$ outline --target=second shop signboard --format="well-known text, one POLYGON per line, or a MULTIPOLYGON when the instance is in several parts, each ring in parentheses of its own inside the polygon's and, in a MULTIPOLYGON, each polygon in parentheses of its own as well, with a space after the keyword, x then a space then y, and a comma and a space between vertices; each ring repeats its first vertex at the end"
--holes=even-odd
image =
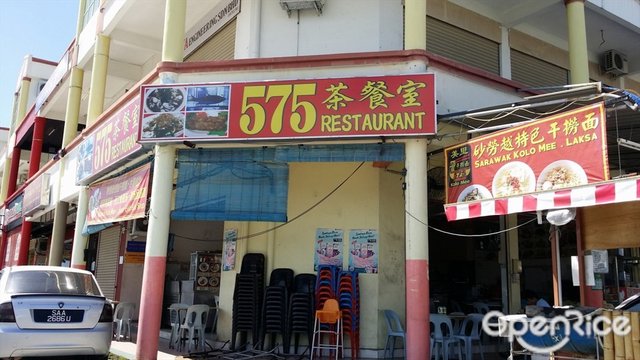
POLYGON ((449 148, 445 149, 446 183, 446 195, 447 203, 469 202, 572 187, 609 179, 606 143, 606 128, 604 107, 602 103, 597 103, 536 121, 528 124, 489 134, 449 148))

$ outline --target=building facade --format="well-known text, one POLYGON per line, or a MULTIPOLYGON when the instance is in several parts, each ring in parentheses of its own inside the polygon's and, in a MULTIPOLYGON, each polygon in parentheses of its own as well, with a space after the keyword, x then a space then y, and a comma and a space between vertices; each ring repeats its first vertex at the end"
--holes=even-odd
MULTIPOLYGON (((381 310, 390 308, 405 315, 408 358, 428 358, 429 312, 434 302, 466 301, 471 298, 497 299, 501 310, 515 312, 521 309, 518 234, 513 231, 488 240, 451 239, 429 229, 429 225, 460 234, 483 233, 513 228, 520 222, 515 214, 469 224, 443 222, 444 148, 475 137, 464 117, 473 110, 529 101, 552 91, 571 91, 571 84, 602 83, 617 89, 640 90, 640 53, 628 41, 637 36, 639 4, 631 0, 604 5, 594 1, 548 1, 533 5, 523 1, 437 1, 363 0, 351 1, 169 0, 154 8, 139 0, 113 1, 80 0, 76 36, 58 64, 27 58, 25 74, 20 74, 3 174, 4 223, 0 257, 4 266, 32 263, 65 264, 94 271, 107 297, 138 304, 138 359, 154 358, 171 285, 200 280, 191 270, 193 253, 232 253, 212 282, 200 301, 214 305, 213 293, 219 300, 218 339, 232 338, 234 288, 244 254, 264 254, 266 279, 274 269, 287 268, 298 274, 315 273, 318 262, 335 260, 340 266, 360 269, 360 352, 362 357, 378 357, 386 336, 381 310), (419 98, 423 113, 387 122, 373 107, 350 114, 345 100, 373 100, 364 90, 334 103, 308 100, 310 88, 328 90, 331 86, 419 80, 425 76, 434 81, 421 83, 434 92, 419 98), (361 266, 355 253, 359 231, 370 237, 374 257, 361 266), (459 297, 429 282, 445 283, 452 269, 461 269, 451 279, 474 290, 459 297), (321 258, 323 234, 340 234, 331 260, 321 258), (310 135, 311 111, 319 117, 322 131, 310 135), (20 165, 29 155, 26 181, 20 182, 20 165), (181 89, 179 97, 165 98, 160 89, 181 89), (158 115, 184 112, 181 129, 171 117, 158 115), (336 111, 323 118, 322 107, 336 111), (440 120, 430 130, 427 119, 440 120), (222 117, 226 126, 215 127, 222 117)), ((619 150, 618 173, 634 173, 633 154, 619 150)), ((584 289, 580 301, 600 296, 584 289)), ((387 104, 396 118, 401 111, 387 104)))

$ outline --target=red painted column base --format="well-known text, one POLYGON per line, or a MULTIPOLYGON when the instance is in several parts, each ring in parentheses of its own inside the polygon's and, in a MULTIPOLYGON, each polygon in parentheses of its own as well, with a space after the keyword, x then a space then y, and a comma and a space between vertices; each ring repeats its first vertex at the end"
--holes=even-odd
POLYGON ((136 351, 136 359, 143 360, 155 360, 157 357, 158 345, 159 340, 158 335, 160 330, 164 287, 166 264, 166 256, 146 256, 144 266, 142 287, 139 318, 138 339, 136 351))
POLYGON ((430 307, 429 286, 429 268, 427 260, 408 260, 406 262, 406 338, 406 358, 414 360, 422 359, 425 360, 430 359, 430 340, 429 311, 430 307))

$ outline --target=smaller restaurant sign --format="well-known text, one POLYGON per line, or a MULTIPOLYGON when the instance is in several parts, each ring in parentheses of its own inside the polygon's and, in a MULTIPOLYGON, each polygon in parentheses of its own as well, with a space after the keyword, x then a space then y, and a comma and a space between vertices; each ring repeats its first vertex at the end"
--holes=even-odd
POLYGON ((88 187, 89 195, 89 210, 87 214, 87 225, 94 225, 140 218, 145 216, 150 170, 150 164, 147 164, 124 175, 97 183, 88 187))
POLYGON ((497 132, 445 149, 446 183, 446 195, 447 203, 457 203, 513 196, 530 193, 573 187, 609 179, 606 143, 606 130, 604 104, 598 103, 549 117, 524 125, 497 132))
POLYGON ((137 142, 139 111, 140 101, 137 95, 134 99, 125 105, 93 131, 82 141, 79 147, 78 162, 76 177, 76 182, 78 183, 95 175, 142 148, 137 142))
POLYGON ((50 199, 49 183, 50 175, 46 173, 43 173, 28 184, 24 191, 23 206, 23 215, 26 216, 31 214, 38 210, 44 209, 45 207, 49 205, 50 199))
POLYGON ((405 75, 299 80, 291 80, 217 84, 161 85, 142 86, 141 113, 139 139, 140 143, 181 142, 187 140, 211 141, 319 138, 435 135, 436 127, 434 74, 407 74, 405 75))
POLYGON ((7 228, 9 230, 14 227, 22 221, 18 221, 22 219, 23 213, 23 195, 25 194, 21 194, 13 199, 7 206, 4 215, 4 224, 7 228))

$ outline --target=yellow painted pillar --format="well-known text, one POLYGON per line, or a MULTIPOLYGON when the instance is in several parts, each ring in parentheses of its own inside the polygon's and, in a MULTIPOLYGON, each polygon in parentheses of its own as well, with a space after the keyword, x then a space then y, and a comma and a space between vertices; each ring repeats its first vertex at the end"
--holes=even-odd
POLYGON ((66 106, 65 123, 63 137, 62 148, 66 147, 77 135, 77 130, 80 111, 82 90, 84 71, 76 66, 71 69, 69 89, 68 90, 68 97, 66 106))
POLYGON ((570 84, 574 84, 589 83, 589 75, 586 28, 584 5, 584 0, 565 0, 567 11, 567 17, 569 41, 570 84))
POLYGON ((412 49, 426 49, 426 40, 427 36, 426 31, 426 18, 427 12, 426 8, 427 0, 405 0, 405 13, 404 17, 405 23, 405 34, 404 32, 405 41, 404 50, 412 49))
POLYGON ((86 0, 79 0, 78 3, 78 13, 76 27, 76 39, 78 39, 79 38, 83 28, 85 12, 86 10, 86 0))
POLYGON ((172 192, 173 186, 173 173, 176 156, 175 146, 170 145, 155 145, 154 151, 155 155, 149 214, 149 223, 145 253, 139 317, 138 340, 136 350, 136 359, 155 359, 158 351, 158 334, 160 330, 162 312, 164 284, 166 269, 167 243, 168 243, 172 192))
POLYGON ((82 232, 86 221, 86 217, 88 206, 88 191, 87 187, 82 186, 79 191, 78 196, 77 211, 71 259, 71 268, 86 269, 86 263, 84 259, 84 249, 86 248, 88 237, 83 235, 82 232))
MULTIPOLYGON (((589 82, 589 75, 586 27, 584 4, 584 0, 565 0, 567 12, 567 18, 569 41, 570 84, 580 84, 589 82)), ((583 306, 592 306, 597 307, 601 306, 603 295, 601 290, 595 290, 585 284, 581 281, 580 286, 581 302, 583 306)), ((584 255, 581 244, 582 240, 581 231, 578 231, 576 240, 578 244, 578 255, 580 258, 584 255)), ((583 280, 585 271, 583 266, 578 266, 583 280)), ((581 212, 577 213, 576 224, 580 223, 581 212)))
MULTIPOLYGON (((84 71, 76 66, 71 69, 66 109, 62 148, 64 148, 77 136, 77 129, 80 110, 82 86, 84 71)), ((48 265, 56 266, 61 265, 64 248, 64 239, 66 231, 66 224, 69 204, 59 200, 55 208, 51 242, 49 252, 48 265)), ((60 168, 59 177, 61 180, 63 175, 65 158, 62 158, 60 168)), ((61 181, 57 181, 60 187, 61 181)), ((81 249, 75 249, 77 252, 81 249)))
MULTIPOLYGON (((98 33, 96 40, 89 93, 87 120, 87 129, 100 116, 104 109, 104 97, 106 85, 108 60, 109 60, 109 52, 110 38, 104 35, 98 33)), ((86 217, 88 206, 88 191, 86 187, 82 187, 78 195, 78 200, 74 236, 72 250, 71 266, 82 269, 86 268, 86 264, 84 260, 84 251, 87 245, 88 237, 83 235, 82 231, 86 221, 86 217)), ((65 132, 70 132, 70 129, 65 128, 65 132)))
POLYGON ((14 132, 22 122, 26 114, 30 87, 31 79, 28 77, 23 77, 20 88, 19 92, 18 103, 18 107, 16 116, 15 121, 15 125, 13 127, 14 132))
POLYGON ((412 139, 405 142, 405 153, 406 157, 405 166, 407 170, 406 180, 405 213, 406 259, 405 263, 406 289, 406 354, 408 359, 421 359, 425 360, 430 358, 430 352, 429 342, 424 340, 430 338, 429 315, 430 304, 429 287, 429 265, 428 238, 427 169, 427 139, 412 139))
MULTIPOLYGON (((166 267, 167 245, 168 241, 174 166, 176 159, 176 151, 174 146, 157 144, 154 148, 155 155, 149 214, 149 223, 143 273, 141 297, 139 316, 138 341, 136 348, 136 360, 156 359, 158 347, 158 338, 163 310, 162 305, 166 267)), ((166 0, 165 18, 163 40, 162 61, 182 62, 183 58, 183 38, 185 30, 186 10, 186 0, 166 0)), ((169 84, 176 82, 177 74, 169 73, 160 73, 161 83, 169 84)))
POLYGON ((0 202, 4 203, 7 197, 8 186, 9 180, 9 174, 11 170, 11 158, 9 155, 8 150, 7 152, 4 163, 2 181, 0 189, 0 202))
POLYGON ((165 19, 163 38, 162 61, 182 62, 183 60, 184 33, 186 14, 186 0, 167 0, 166 4, 165 19))
MULTIPOLYGON (((15 118, 12 119, 10 134, 13 135, 23 120, 26 114, 31 79, 28 77, 23 77, 18 93, 18 97, 14 104, 15 108, 17 105, 15 118)), ((11 154, 8 150, 6 157, 3 171, 2 182, 0 188, 0 196, 4 202, 8 195, 10 173, 11 171, 11 154)), ((13 147, 8 146, 7 149, 13 149, 13 147)))
MULTIPOLYGON (((405 270, 406 282, 405 286, 406 298, 406 358, 411 359, 430 359, 430 351, 429 342, 424 340, 430 338, 429 315, 430 302, 429 291, 428 217, 427 188, 427 139, 409 139, 405 144, 406 159, 405 164, 407 170, 406 183, 405 209, 406 253, 405 270)), ((426 14, 426 0, 405 0, 404 20, 405 24, 404 36, 405 40, 404 49, 426 49, 426 14)))
MULTIPOLYGON (((62 148, 65 148, 77 135, 77 128, 80 111, 82 87, 84 75, 84 71, 77 67, 77 43, 74 51, 73 62, 75 65, 70 69, 68 95, 65 116, 65 124, 63 133, 62 148)), ((69 203, 62 201, 58 201, 55 208, 51 242, 49 249, 48 265, 59 265, 63 262, 64 240, 66 229, 69 203)), ((79 4, 76 28, 76 39, 79 38, 83 27, 86 4, 86 0, 80 0, 79 4)), ((60 166, 58 188, 60 188, 64 172, 64 162, 67 161, 63 158, 60 166)))
POLYGON ((106 84, 109 58, 110 38, 102 34, 97 34, 94 52, 93 65, 91 75, 91 81, 89 97, 89 103, 87 113, 87 129, 100 116, 104 109, 104 99, 106 84))

